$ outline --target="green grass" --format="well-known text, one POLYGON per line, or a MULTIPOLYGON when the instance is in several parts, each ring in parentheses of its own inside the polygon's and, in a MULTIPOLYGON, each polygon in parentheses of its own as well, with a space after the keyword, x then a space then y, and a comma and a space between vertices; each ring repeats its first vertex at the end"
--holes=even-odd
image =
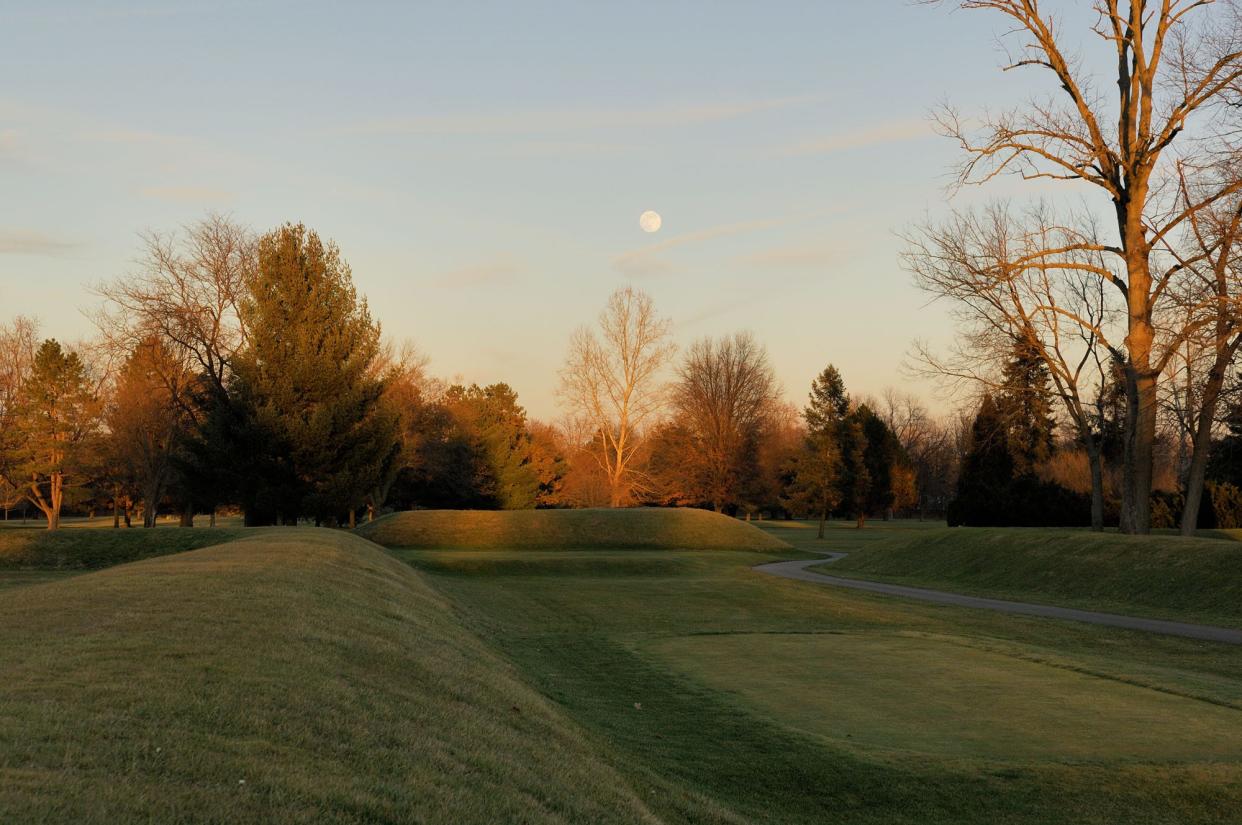
POLYGON ((465 624, 513 662, 525 678, 589 733, 612 745, 622 771, 665 822, 854 823, 1226 823, 1242 808, 1242 651, 1236 648, 1105 628, 911 603, 769 577, 749 569, 772 556, 753 552, 508 552, 397 550, 449 597, 465 624))
MULTIPOLYGON (((653 550, 647 511, 611 514, 606 538, 583 542, 582 532, 518 537, 526 549, 383 549, 347 532, 308 529, 256 530, 218 546, 88 572, 60 569, 0 571, 0 822, 583 822, 1060 825, 1235 823, 1242 806, 1242 647, 905 601, 761 575, 752 565, 853 541, 859 549, 948 531, 906 523, 835 531, 819 543, 812 525, 764 525, 798 549, 653 550), (3 589, 4 574, 42 576, 44 581, 3 589)), ((465 533, 481 521, 465 512, 455 528, 465 533)), ((457 543, 480 547, 480 536, 458 536, 457 543)))
POLYGON ((1238 710, 1064 668, 1055 668, 1000 652, 977 648, 956 638, 919 634, 855 632, 788 635, 752 634, 682 637, 653 644, 650 649, 672 665, 725 692, 736 692, 744 701, 791 728, 876 752, 914 752, 930 757, 965 757, 993 762, 1112 761, 1238 762, 1242 757, 1238 710))
POLYGON ((607 745, 585 734, 467 630, 417 573, 364 540, 337 531, 296 530, 264 531, 221 546, 143 561, 0 594, 0 822, 539 822, 653 822, 639 790, 609 764, 607 745))
POLYGON ((640 508, 619 510, 599 509, 565 510, 482 511, 427 510, 396 513, 360 527, 357 533, 382 545, 392 547, 443 549, 563 550, 568 549, 675 549, 786 550, 786 543, 745 522, 704 510, 640 508))
POLYGON ((44 529, 9 529, 0 531, 0 573, 21 570, 73 570, 98 569, 126 562, 205 547, 235 539, 246 532, 240 528, 194 528, 161 527, 152 529, 66 529, 51 531, 44 529))
MULTIPOLYGON (((895 525, 886 529, 869 530, 833 529, 819 548, 850 553, 847 558, 815 568, 821 572, 979 595, 1242 628, 1242 543, 1220 538, 1187 538, 1171 535, 1136 536, 1075 530, 976 528, 915 529, 895 525)), ((794 543, 808 550, 815 544, 794 539, 794 543)), ((791 531, 772 531, 786 538, 791 531)))

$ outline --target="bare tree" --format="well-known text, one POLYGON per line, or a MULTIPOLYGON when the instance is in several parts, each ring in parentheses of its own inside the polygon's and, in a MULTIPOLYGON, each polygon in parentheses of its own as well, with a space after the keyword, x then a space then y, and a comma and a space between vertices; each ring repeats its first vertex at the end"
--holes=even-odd
POLYGON ((614 291, 598 319, 598 333, 587 327, 579 328, 571 338, 569 353, 561 375, 560 395, 566 407, 592 431, 593 455, 608 480, 610 506, 618 507, 626 504, 641 480, 635 468, 635 457, 639 455, 644 426, 665 406, 666 396, 660 384, 660 375, 676 351, 670 339, 671 322, 658 316, 651 296, 630 286, 614 291))
POLYGON ((672 393, 677 422, 687 433, 693 454, 686 457, 693 462, 702 494, 718 511, 737 503, 750 452, 756 449, 767 419, 778 397, 778 384, 764 348, 747 332, 716 339, 704 338, 692 345, 679 371, 672 393))
POLYGON ((916 396, 889 388, 875 405, 881 417, 896 436, 913 468, 916 499, 920 519, 925 519, 929 511, 943 513, 950 497, 955 475, 952 428, 934 418, 916 396))
POLYGON ((176 366, 177 374, 186 368, 201 376, 210 386, 222 390, 230 373, 233 358, 246 344, 247 336, 240 309, 248 281, 257 266, 257 243, 252 231, 222 215, 213 214, 174 233, 147 232, 143 237, 144 249, 137 272, 97 286, 95 290, 107 303, 94 319, 105 340, 123 359, 154 335, 185 362, 176 366))
MULTIPOLYGON (((1180 302, 1171 315, 1187 332, 1173 336, 1182 342, 1182 392, 1172 394, 1177 420, 1191 442, 1191 454, 1185 477, 1185 505, 1180 526, 1183 535, 1194 535, 1217 413, 1227 371, 1242 345, 1242 197, 1236 194, 1190 213, 1184 238, 1180 244, 1167 243, 1168 252, 1189 275, 1181 289, 1171 294, 1180 302)), ((1227 180, 1242 179, 1236 162, 1215 167, 1213 177, 1227 180)), ((1194 203, 1193 184, 1184 175, 1181 181, 1182 203, 1194 203)), ((1208 188, 1217 189, 1222 185, 1215 180, 1208 188)))
POLYGON ((1092 5, 1097 19, 1091 29, 1104 43, 1115 71, 1116 97, 1111 101, 1097 90, 1087 62, 1066 51, 1071 38, 1063 34, 1059 19, 1036 0, 957 0, 958 8, 996 12, 1009 24, 1009 35, 1021 43, 1005 68, 1029 67, 1052 74, 1056 92, 999 114, 985 114, 978 129, 948 106, 937 117, 943 132, 957 140, 966 157, 957 172, 960 183, 983 183, 1007 172, 1029 179, 1086 182, 1108 196, 1117 234, 1113 244, 1083 239, 1042 251, 1051 259, 1072 251, 1109 257, 1107 266, 1074 267, 1116 287, 1125 305, 1124 372, 1128 399, 1121 529, 1130 533, 1149 530, 1154 441, 1157 415, 1156 384, 1172 349, 1156 352, 1155 314, 1171 282, 1185 267, 1161 253, 1162 244, 1179 232, 1194 215, 1242 189, 1242 180, 1232 180, 1199 192, 1191 203, 1175 202, 1174 187, 1178 167, 1229 148, 1224 134, 1210 135, 1213 114, 1238 99, 1242 77, 1242 35, 1236 4, 1223 0, 1098 0, 1092 5))

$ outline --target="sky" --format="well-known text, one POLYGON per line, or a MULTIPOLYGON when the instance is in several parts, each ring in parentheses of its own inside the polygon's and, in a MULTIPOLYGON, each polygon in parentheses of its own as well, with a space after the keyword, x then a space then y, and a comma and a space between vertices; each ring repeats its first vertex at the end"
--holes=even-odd
POLYGON ((788 400, 801 404, 813 377, 829 362, 840 368, 851 392, 877 395, 889 386, 920 394, 937 410, 951 403, 902 368, 916 338, 943 347, 953 336, 948 312, 916 290, 900 263, 901 231, 950 209, 1021 191, 1012 181, 954 194, 949 187, 957 147, 931 130, 929 111, 946 100, 968 112, 1016 101, 1031 81, 1000 72, 999 19, 901 0, 582 2, 24 2, 0 1, 0 319, 34 314, 46 334, 70 341, 91 334, 92 284, 133 272, 143 230, 170 231, 215 209, 262 231, 288 221, 305 223, 337 243, 387 337, 414 342, 442 378, 511 384, 533 417, 555 419, 557 376, 572 329, 595 318, 610 292, 627 284, 649 291, 681 344, 747 329, 766 345, 788 400), (637 218, 649 208, 664 218, 659 233, 643 233, 637 218))

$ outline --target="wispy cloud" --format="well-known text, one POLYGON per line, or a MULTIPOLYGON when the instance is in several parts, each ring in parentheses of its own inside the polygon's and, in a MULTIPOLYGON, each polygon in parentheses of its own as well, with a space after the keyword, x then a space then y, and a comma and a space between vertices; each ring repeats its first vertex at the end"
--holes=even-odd
POLYGON ((139 192, 142 196, 155 199, 180 203, 201 204, 218 204, 232 201, 235 197, 235 193, 227 190, 210 187, 196 186, 153 186, 140 188, 139 192))
POLYGON ((510 280, 520 274, 522 268, 514 262, 506 258, 496 260, 454 269, 440 275, 434 282, 437 286, 444 288, 462 288, 494 284, 510 280))
POLYGON ((53 237, 36 231, 0 228, 0 254, 56 256, 67 253, 81 246, 79 243, 53 237))
POLYGON ((901 120, 855 129, 842 131, 825 137, 799 143, 785 150, 784 154, 799 155, 822 154, 926 138, 934 134, 930 124, 923 120, 901 120))
POLYGON ((669 271, 672 267, 660 258, 661 254, 678 247, 770 228, 795 220, 790 217, 760 219, 721 225, 697 231, 674 236, 655 244, 623 253, 613 259, 614 267, 629 277, 641 277, 654 275, 669 271))
POLYGON ((676 105, 648 108, 585 108, 525 110, 505 112, 437 114, 375 119, 358 123, 340 131, 353 134, 463 135, 528 134, 688 126, 733 119, 766 111, 781 109, 817 99, 805 96, 757 100, 718 104, 676 105))

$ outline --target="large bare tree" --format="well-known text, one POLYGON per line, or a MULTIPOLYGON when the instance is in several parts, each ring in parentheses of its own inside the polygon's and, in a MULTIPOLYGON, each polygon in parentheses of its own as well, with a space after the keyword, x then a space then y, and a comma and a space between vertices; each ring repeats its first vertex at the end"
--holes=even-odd
POLYGON ((572 415, 580 420, 590 432, 593 456, 608 480, 610 507, 625 505, 642 481, 634 466, 645 427, 667 402, 660 375, 677 349, 670 339, 671 322, 658 316, 651 296, 630 286, 614 291, 598 317, 598 331, 582 326, 572 335, 567 361, 561 372, 560 396, 572 415))
POLYGON ((1100 39, 1112 69, 1097 77, 1090 68, 1101 64, 1068 51, 1077 38, 1062 29, 1063 18, 1036 0, 956 0, 958 8, 991 12, 1004 19, 1010 41, 1018 44, 1005 69, 1030 68, 1050 74, 1054 91, 1011 109, 985 114, 977 125, 947 106, 937 118, 944 132, 957 140, 966 157, 957 172, 960 183, 982 183, 1011 172, 1027 180, 1069 181, 1092 186, 1107 197, 1116 233, 1113 241, 1078 240, 1068 249, 1055 247, 1045 251, 1052 258, 1070 251, 1107 255, 1109 264, 1091 272, 1117 290, 1125 306, 1124 373, 1128 400, 1121 527, 1128 532, 1148 531, 1153 454, 1157 414, 1157 381, 1173 349, 1157 353, 1155 315, 1171 281, 1182 273, 1183 265, 1161 253, 1164 242, 1180 232, 1194 215, 1242 189, 1242 181, 1230 180, 1196 193, 1193 202, 1181 204, 1175 196, 1178 168, 1227 149, 1227 137, 1213 131, 1212 116, 1229 103, 1237 103, 1242 84, 1242 35, 1236 3, 1226 0, 1095 0, 1093 32, 1100 39), (1102 82, 1116 87, 1111 96, 1096 85, 1102 82))

